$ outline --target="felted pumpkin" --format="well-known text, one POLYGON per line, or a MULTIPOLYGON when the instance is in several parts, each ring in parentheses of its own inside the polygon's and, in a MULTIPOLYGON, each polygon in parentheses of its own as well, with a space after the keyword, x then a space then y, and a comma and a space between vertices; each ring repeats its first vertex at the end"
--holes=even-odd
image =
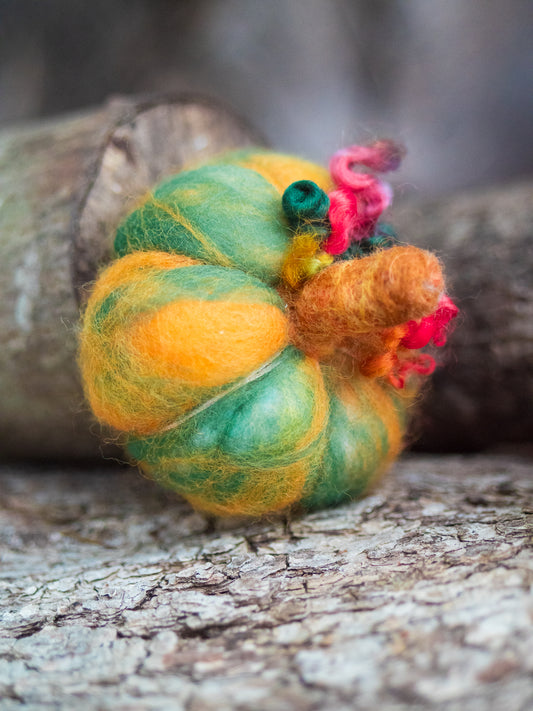
POLYGON ((162 181, 119 226, 115 241, 116 259, 100 273, 83 316, 80 340, 80 363, 86 396, 98 420, 125 434, 127 454, 151 477, 180 493, 197 509, 219 515, 260 515, 296 505, 309 509, 333 505, 362 494, 382 474, 401 449, 407 410, 434 361, 418 351, 431 340, 442 345, 447 323, 458 311, 445 294, 441 265, 430 252, 399 244, 391 228, 377 221, 390 200, 390 189, 372 173, 354 173, 357 162, 379 172, 394 167, 400 157, 392 143, 380 142, 369 147, 353 147, 334 156, 330 172, 301 159, 261 150, 240 151, 162 181))

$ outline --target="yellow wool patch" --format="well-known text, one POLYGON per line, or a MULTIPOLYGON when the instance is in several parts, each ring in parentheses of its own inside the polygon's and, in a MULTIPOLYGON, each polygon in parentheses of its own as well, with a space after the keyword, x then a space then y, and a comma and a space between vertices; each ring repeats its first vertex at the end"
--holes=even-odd
POLYGON ((293 182, 301 180, 311 180, 327 193, 333 187, 330 175, 327 170, 311 162, 298 158, 281 154, 262 152, 248 154, 245 159, 239 162, 242 166, 254 170, 267 180, 282 194, 293 182))
POLYGON ((146 415, 146 411, 139 412, 129 406, 128 395, 121 398, 120 394, 112 400, 99 390, 91 385, 87 390, 87 396, 91 403, 94 412, 98 419, 108 423, 117 430, 127 432, 135 432, 141 434, 149 434, 156 431, 168 423, 170 413, 166 410, 157 409, 157 402, 155 397, 147 396, 147 404, 152 406, 151 413, 146 415))
POLYGON ((288 344, 288 324, 282 303, 275 291, 241 271, 207 265, 187 257, 157 251, 145 252, 139 251, 123 257, 102 272, 87 306, 80 346, 80 362, 86 395, 96 416, 119 430, 145 435, 164 429, 193 408, 218 395, 220 389, 237 381, 264 366, 288 344))
POLYGON ((283 281, 291 288, 295 289, 300 286, 303 282, 316 274, 324 268, 333 262, 333 257, 319 249, 321 248, 316 238, 312 233, 303 232, 295 234, 290 250, 288 252, 283 264, 281 273, 283 281))
POLYGON ((135 324, 128 335, 129 344, 139 360, 139 367, 160 377, 175 378, 188 385, 209 386, 219 386, 241 377, 258 367, 273 356, 288 343, 288 326, 286 318, 279 308, 269 304, 195 301, 171 302, 152 315, 135 324))

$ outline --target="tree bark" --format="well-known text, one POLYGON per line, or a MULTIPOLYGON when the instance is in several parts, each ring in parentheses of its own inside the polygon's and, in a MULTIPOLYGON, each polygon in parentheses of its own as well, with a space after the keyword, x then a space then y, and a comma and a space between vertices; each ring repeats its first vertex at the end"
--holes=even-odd
POLYGON ((89 710, 168 709, 195 711, 315 709, 406 711, 416 708, 447 711, 525 711, 533 707, 532 590, 533 483, 530 461, 513 457, 415 457, 404 459, 373 495, 361 501, 289 521, 278 518, 251 522, 228 521, 208 522, 182 503, 129 470, 0 469, 0 694, 2 711, 81 708, 89 710))
POLYGON ((479 449, 501 442, 533 442, 533 182, 503 186, 437 200, 411 203, 396 208, 391 219, 405 240, 437 251, 445 265, 450 291, 462 311, 450 340, 445 359, 445 367, 436 371, 421 410, 417 428, 420 435, 418 448, 436 451, 466 451, 479 449))
POLYGON ((83 284, 94 279, 98 266, 109 257, 115 227, 140 197, 162 177, 181 170, 186 164, 207 158, 224 150, 261 141, 253 131, 223 106, 197 97, 184 96, 136 100, 116 99, 100 109, 76 116, 52 120, 17 129, 5 129, 0 135, 0 394, 0 454, 4 457, 80 459, 98 454, 99 443, 83 400, 76 364, 76 327, 83 284))

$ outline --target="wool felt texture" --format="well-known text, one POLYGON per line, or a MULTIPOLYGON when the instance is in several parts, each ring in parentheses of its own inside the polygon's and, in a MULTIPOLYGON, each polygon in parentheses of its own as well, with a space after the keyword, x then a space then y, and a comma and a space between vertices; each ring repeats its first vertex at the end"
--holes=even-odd
POLYGON ((362 494, 377 480, 401 450, 408 411, 434 361, 419 350, 430 342, 441 346, 457 309, 447 296, 440 261, 431 253, 400 243, 393 229, 378 220, 391 198, 390 188, 373 174, 396 167, 401 153, 388 141, 365 147, 354 146, 335 155, 328 171, 304 160, 259 149, 234 152, 160 182, 119 226, 115 241, 116 260, 100 272, 82 317, 79 360, 86 396, 97 419, 121 433, 129 456, 148 476, 182 494, 196 508, 213 514, 257 516, 296 506, 311 509, 333 505, 362 494), (360 163, 370 172, 354 171, 360 163))

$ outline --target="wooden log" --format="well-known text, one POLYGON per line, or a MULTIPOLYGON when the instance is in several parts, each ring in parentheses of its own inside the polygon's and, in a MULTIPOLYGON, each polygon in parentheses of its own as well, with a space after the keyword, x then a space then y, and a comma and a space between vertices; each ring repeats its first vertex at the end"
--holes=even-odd
POLYGON ((94 278, 98 266, 109 257, 114 230, 122 217, 155 182, 191 163, 231 148, 261 142, 255 133, 222 105, 192 95, 135 100, 115 98, 104 107, 75 116, 49 120, 20 128, 6 129, 0 134, 0 421, 0 456, 5 457, 80 459, 98 454, 99 440, 83 400, 76 364, 76 331, 82 284, 94 278))
MULTIPOLYGON (((0 132, 0 409, 0 456, 7 457, 84 459, 99 453, 99 432, 83 401, 76 365, 76 331, 79 304, 84 298, 83 284, 93 279, 98 265, 108 259, 114 228, 139 197, 161 177, 225 149, 261 141, 250 128, 219 105, 194 97, 115 100, 97 111, 0 132)), ((432 388, 422 408, 416 431, 420 447, 435 450, 472 450, 502 441, 533 441, 533 291, 530 280, 533 267, 533 184, 529 183, 395 208, 392 218, 407 241, 438 249, 446 264, 452 291, 464 313, 450 343, 447 366, 435 374, 432 388)))
POLYGON ((409 711, 420 708, 429 711, 525 711, 532 708, 532 587, 533 483, 530 460, 502 456, 432 457, 417 455, 402 461, 375 494, 361 501, 291 521, 276 519, 243 523, 220 520, 212 527, 184 504, 128 470, 88 470, 0 467, 0 706, 3 711, 53 709, 132 709, 206 711, 315 709, 409 711))
POLYGON ((446 366, 435 373, 423 405, 417 428, 420 435, 418 447, 435 451, 465 451, 479 449, 502 442, 533 442, 533 182, 526 182, 505 187, 501 186, 436 200, 401 205, 394 210, 392 219, 405 240, 437 251, 445 263, 450 289, 462 312, 446 353, 446 366))

